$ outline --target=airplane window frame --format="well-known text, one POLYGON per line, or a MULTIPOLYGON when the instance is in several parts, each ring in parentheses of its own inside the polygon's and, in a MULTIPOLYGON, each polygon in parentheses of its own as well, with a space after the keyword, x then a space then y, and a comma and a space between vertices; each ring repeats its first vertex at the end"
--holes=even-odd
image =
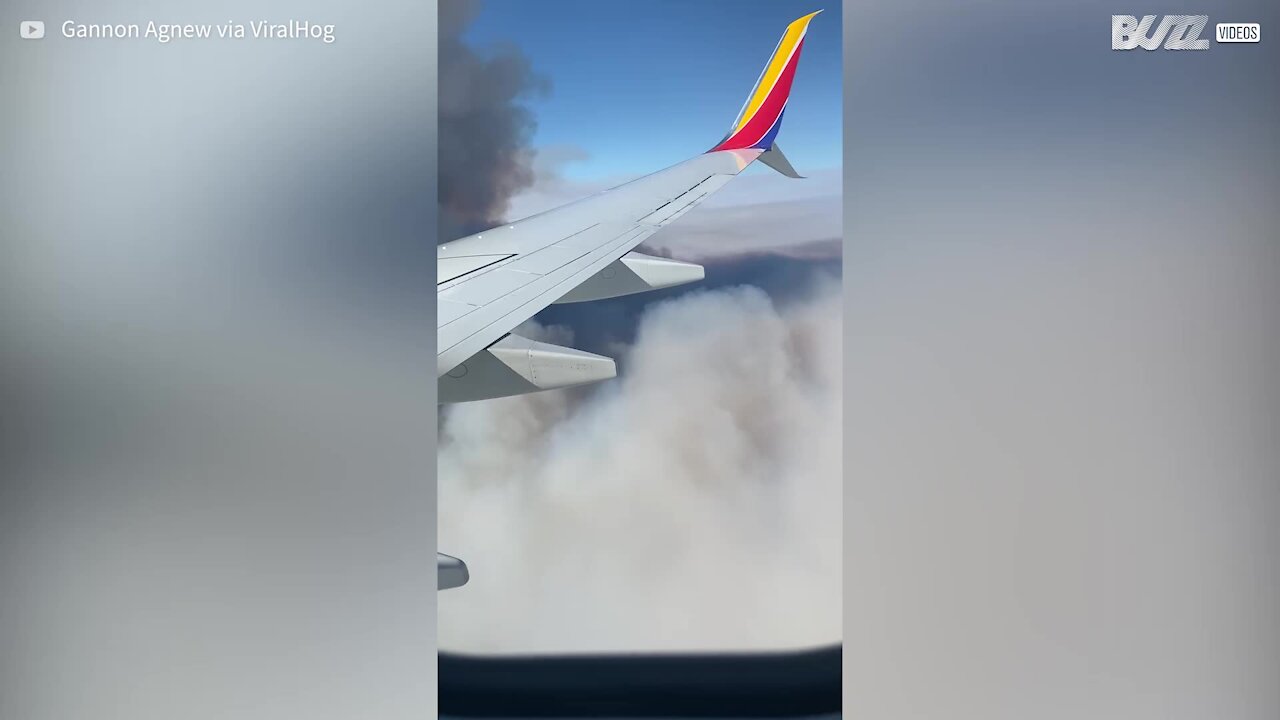
POLYGON ((446 652, 439 653, 438 678, 439 714, 460 717, 805 717, 839 715, 841 708, 842 644, 835 644, 803 650, 764 652, 509 656, 484 656, 446 652))

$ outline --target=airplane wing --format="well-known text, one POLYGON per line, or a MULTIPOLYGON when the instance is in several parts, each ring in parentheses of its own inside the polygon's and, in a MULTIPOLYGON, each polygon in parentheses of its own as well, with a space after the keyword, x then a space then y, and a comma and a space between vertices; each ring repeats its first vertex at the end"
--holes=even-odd
POLYGON ((438 251, 438 388, 441 403, 484 399, 594 382, 616 376, 613 359, 511 335, 513 328, 555 302, 579 302, 619 296, 701 280, 704 272, 699 265, 634 253, 633 249, 663 227, 681 217, 758 159, 787 176, 799 177, 775 144, 807 29, 816 12, 795 20, 788 26, 728 133, 712 150, 665 169, 561 207, 439 246, 438 251))

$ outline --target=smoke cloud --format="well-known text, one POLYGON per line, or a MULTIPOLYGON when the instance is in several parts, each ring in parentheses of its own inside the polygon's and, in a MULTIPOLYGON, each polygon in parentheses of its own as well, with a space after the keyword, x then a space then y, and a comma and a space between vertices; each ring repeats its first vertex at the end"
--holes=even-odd
MULTIPOLYGON (((759 288, 744 286, 696 291, 652 305, 640 318, 635 343, 619 356, 620 378, 599 386, 451 406, 445 413, 439 456, 439 547, 465 558, 473 570, 470 584, 439 597, 440 647, 473 652, 520 652, 745 649, 811 646, 839 640, 841 633, 841 375, 840 280, 834 271, 814 270, 804 296, 778 303, 759 288)), ((520 332, 561 343, 574 340, 566 328, 529 325, 520 332)))
POLYGON ((440 217, 438 242, 445 242, 502 223, 511 197, 534 182, 533 153, 530 143, 536 125, 532 113, 520 101, 549 91, 549 81, 533 72, 527 58, 513 45, 500 46, 484 56, 464 42, 461 36, 480 9, 477 0, 442 0, 439 4, 439 129, 438 164, 440 217))

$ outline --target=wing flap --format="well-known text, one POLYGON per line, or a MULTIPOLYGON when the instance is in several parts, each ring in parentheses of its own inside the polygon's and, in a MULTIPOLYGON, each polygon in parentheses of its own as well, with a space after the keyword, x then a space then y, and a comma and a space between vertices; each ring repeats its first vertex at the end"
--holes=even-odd
POLYGON ((726 185, 734 177, 733 175, 713 174, 685 192, 673 198, 662 206, 640 220, 642 224, 661 226, 668 224, 707 196, 726 185))
POLYGON ((540 275, 544 275, 572 262, 586 253, 587 249, 568 247, 557 243, 525 256, 521 256, 511 267, 520 271, 540 275))
POLYGON ((585 253, 597 248, 610 239, 632 229, 634 225, 630 223, 603 223, 597 222, 579 232, 575 233, 564 238, 555 243, 557 247, 585 253))
POLYGON ((443 326, 468 314, 476 309, 476 306, 462 303, 454 302, 438 297, 437 300, 437 306, 438 326, 443 326))
POLYGON ((515 269, 516 262, 500 268, 484 273, 452 286, 438 294, 439 298, 447 301, 476 306, 482 306, 535 281, 539 276, 527 273, 519 272, 515 269))
POLYGON ((438 286, 469 274, 474 273, 496 264, 512 256, 511 254, 503 254, 499 255, 478 255, 437 258, 437 278, 438 286))

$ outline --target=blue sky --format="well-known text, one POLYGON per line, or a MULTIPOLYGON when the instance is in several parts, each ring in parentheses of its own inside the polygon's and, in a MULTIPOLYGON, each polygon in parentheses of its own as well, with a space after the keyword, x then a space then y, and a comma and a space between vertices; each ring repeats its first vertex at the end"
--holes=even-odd
POLYGON ((487 0, 464 38, 481 52, 499 43, 515 43, 531 61, 535 71, 551 80, 550 94, 527 100, 538 121, 534 147, 573 145, 586 150, 590 157, 563 169, 570 180, 645 174, 704 151, 716 143, 729 127, 787 24, 810 11, 825 10, 810 27, 778 143, 801 171, 839 167, 841 154, 841 21, 839 0, 661 0, 639 3, 587 0, 487 0))

